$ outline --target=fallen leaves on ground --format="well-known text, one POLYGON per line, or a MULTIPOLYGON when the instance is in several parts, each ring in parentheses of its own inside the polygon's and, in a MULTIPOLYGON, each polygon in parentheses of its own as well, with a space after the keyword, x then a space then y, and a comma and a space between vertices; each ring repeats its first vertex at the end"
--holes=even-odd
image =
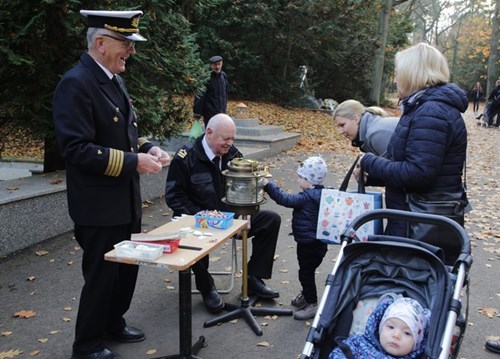
MULTIPOLYGON (((253 119, 258 119, 260 125, 276 126, 280 126, 287 132, 299 133, 301 137, 298 143, 291 149, 286 152, 288 153, 309 152, 314 153, 331 152, 349 152, 354 151, 346 139, 340 136, 335 126, 330 113, 324 111, 308 109, 296 109, 286 108, 272 103, 248 101, 242 101, 248 106, 247 111, 247 117, 253 119)), ((228 104, 228 113, 236 113, 236 105, 240 101, 230 101, 228 104)))
POLYGON ((19 311, 14 313, 13 316, 19 318, 24 318, 26 319, 31 318, 36 316, 38 314, 34 311, 30 310, 21 310, 19 311))
POLYGON ((0 359, 14 358, 22 354, 23 353, 21 350, 17 349, 12 349, 12 350, 0 352, 0 359))
POLYGON ((488 307, 481 307, 483 308, 479 308, 479 310, 480 314, 484 315, 490 318, 493 318, 499 315, 499 313, 497 309, 496 308, 488 307))

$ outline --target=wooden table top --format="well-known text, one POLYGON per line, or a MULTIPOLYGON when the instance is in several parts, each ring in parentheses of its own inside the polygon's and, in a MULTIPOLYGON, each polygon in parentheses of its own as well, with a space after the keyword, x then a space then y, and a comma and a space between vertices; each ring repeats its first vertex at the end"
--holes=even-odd
POLYGON ((114 249, 105 254, 105 260, 122 263, 160 267, 164 268, 167 267, 177 270, 184 270, 189 268, 199 260, 220 246, 229 239, 246 226, 248 220, 234 219, 233 223, 228 229, 204 228, 195 228, 195 221, 194 216, 182 216, 154 229, 147 233, 154 234, 159 234, 179 231, 181 229, 189 227, 194 230, 212 233, 212 236, 207 236, 202 239, 191 232, 184 238, 180 239, 180 245, 201 248, 200 250, 196 250, 179 248, 172 253, 165 253, 160 257, 153 261, 140 260, 128 258, 117 257, 114 249))

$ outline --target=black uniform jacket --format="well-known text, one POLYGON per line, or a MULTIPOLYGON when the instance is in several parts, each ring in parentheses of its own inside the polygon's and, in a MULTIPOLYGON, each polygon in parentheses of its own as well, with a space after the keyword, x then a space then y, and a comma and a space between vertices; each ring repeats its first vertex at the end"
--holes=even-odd
POLYGON ((136 169, 138 152, 146 152, 153 146, 145 138, 138 139, 137 120, 130 99, 121 79, 119 78, 127 98, 127 102, 106 74, 88 54, 84 53, 76 66, 65 74, 56 88, 53 104, 53 114, 58 145, 65 160, 66 166, 67 189, 69 212, 72 219, 76 224, 88 226, 112 226, 132 223, 132 231, 140 230, 141 202, 139 175, 136 169))
MULTIPOLYGON (((167 205, 174 211, 173 215, 176 216, 183 214, 193 215, 202 210, 213 210, 228 211, 227 205, 222 202, 222 199, 225 195, 225 178, 216 167, 216 166, 206 155, 202 143, 203 136, 201 136, 194 141, 196 142, 185 145, 176 153, 171 162, 166 182, 166 187, 165 196, 167 205)), ((242 155, 235 146, 232 146, 228 153, 222 157, 221 165, 222 170, 226 169, 229 161, 236 157, 242 157, 242 155)))

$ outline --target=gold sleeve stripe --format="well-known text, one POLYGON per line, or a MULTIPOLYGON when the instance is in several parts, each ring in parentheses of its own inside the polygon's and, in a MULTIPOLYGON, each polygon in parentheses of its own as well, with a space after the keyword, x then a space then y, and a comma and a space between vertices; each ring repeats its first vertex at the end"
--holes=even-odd
POLYGON ((119 176, 123 168, 124 158, 124 152, 119 150, 114 149, 110 149, 108 164, 104 174, 108 176, 112 176, 115 177, 119 176))
POLYGON ((140 149, 144 144, 149 143, 148 139, 145 137, 140 137, 138 140, 138 148, 140 149))

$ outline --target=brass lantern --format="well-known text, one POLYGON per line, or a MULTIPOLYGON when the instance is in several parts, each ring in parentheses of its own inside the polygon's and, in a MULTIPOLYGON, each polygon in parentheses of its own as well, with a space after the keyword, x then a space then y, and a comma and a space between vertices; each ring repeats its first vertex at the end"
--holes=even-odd
POLYGON ((237 158, 228 163, 228 168, 222 172, 226 179, 226 196, 224 200, 228 204, 236 206, 257 206, 264 202, 265 203, 263 178, 269 176, 267 169, 260 168, 258 161, 249 159, 237 158))

